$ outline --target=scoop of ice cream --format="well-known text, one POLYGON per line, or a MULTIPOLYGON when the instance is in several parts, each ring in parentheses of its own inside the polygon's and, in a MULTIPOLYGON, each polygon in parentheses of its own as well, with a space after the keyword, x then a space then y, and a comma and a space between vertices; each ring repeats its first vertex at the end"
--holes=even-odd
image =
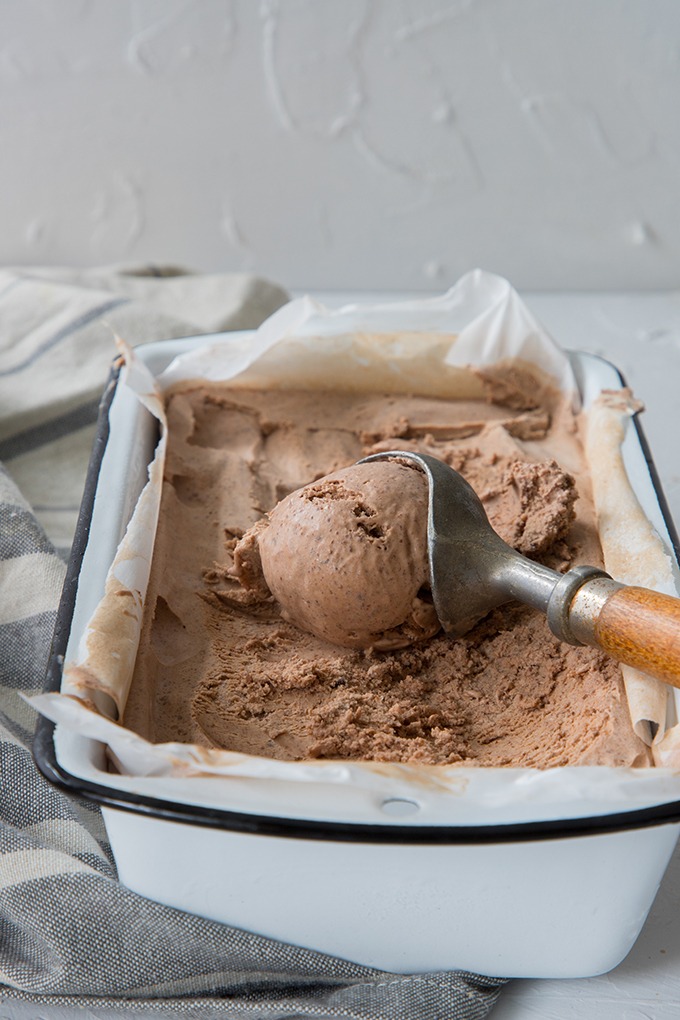
POLYGON ((427 544, 428 484, 423 472, 407 462, 380 461, 344 468, 298 490, 282 500, 266 518, 247 533, 235 549, 235 572, 245 587, 262 589, 263 581, 281 607, 284 617, 304 630, 334 644, 359 649, 372 647, 383 650, 404 647, 432 636, 441 628, 430 598, 427 544))

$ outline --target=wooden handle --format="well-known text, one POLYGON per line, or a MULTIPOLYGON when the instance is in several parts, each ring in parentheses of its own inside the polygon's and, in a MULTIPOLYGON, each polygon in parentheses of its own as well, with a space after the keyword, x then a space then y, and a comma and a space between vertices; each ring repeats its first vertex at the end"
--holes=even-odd
POLYGON ((594 637, 596 645, 620 662, 637 668, 676 687, 680 687, 680 599, 642 588, 630 586, 619 589, 605 602, 594 625, 594 637))

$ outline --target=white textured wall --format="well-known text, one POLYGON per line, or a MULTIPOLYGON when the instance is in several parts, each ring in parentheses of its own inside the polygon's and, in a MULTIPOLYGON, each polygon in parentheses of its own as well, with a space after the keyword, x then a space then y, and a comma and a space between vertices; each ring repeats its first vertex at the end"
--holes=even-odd
POLYGON ((676 288, 680 280, 680 3, 675 0, 188 0, 0 0, 0 262, 85 264, 145 259, 181 262, 199 269, 253 269, 293 288, 439 289, 474 265, 501 272, 522 288, 676 288))

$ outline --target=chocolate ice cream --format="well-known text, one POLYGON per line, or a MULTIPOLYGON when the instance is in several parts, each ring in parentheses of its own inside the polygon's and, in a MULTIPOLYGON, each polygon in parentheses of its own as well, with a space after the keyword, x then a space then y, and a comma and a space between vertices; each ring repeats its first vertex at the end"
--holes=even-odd
POLYGON ((235 549, 235 573, 245 587, 271 592, 281 608, 282 617, 308 632, 334 644, 350 648, 396 649, 433 636, 440 628, 430 595, 427 547, 427 482, 422 472, 406 461, 359 464, 340 470, 289 495, 263 521, 252 529, 235 549))
MULTIPOLYGON (((383 650, 405 647, 435 635, 440 626, 432 603, 427 546, 428 489, 425 477, 406 453, 389 460, 358 464, 329 475, 289 495, 243 536, 234 551, 234 571, 244 588, 275 596, 283 617, 308 632, 343 647, 383 650)), ((531 465, 514 463, 499 494, 506 519, 496 521, 518 550, 528 554, 541 552, 566 532, 573 517, 574 487, 556 463, 531 465)))
MULTIPOLYGON (((542 614, 512 603, 495 611, 455 642, 434 628, 422 568, 425 557, 406 550, 385 558, 395 572, 381 592, 382 578, 358 549, 378 547, 385 522, 342 491, 352 491, 350 466, 370 453, 398 448, 432 453, 462 473, 479 494, 493 526, 509 544, 559 570, 581 562, 602 563, 576 417, 565 399, 521 372, 505 378, 505 386, 489 378, 489 400, 454 401, 390 394, 249 389, 219 385, 185 385, 168 396, 169 446, 161 515, 141 643, 124 723, 155 742, 178 740, 282 759, 347 758, 440 764, 547 767, 570 764, 640 765, 649 762, 646 747, 632 731, 619 668, 596 650, 562 645, 551 633, 542 614), (335 610, 314 605, 314 584, 307 584, 305 554, 315 512, 330 503, 334 513, 354 516, 355 552, 348 551, 353 573, 364 570, 368 601, 356 608, 346 587, 335 610), (275 521, 285 513, 275 506, 300 489, 284 506, 315 504, 305 508, 295 548, 277 549, 275 521), (284 614, 262 578, 256 552, 259 544, 272 592, 290 570, 298 579, 284 614), (399 571, 406 571, 410 603, 391 615, 388 595, 399 571), (358 647, 344 648, 335 643, 338 618, 356 635, 358 647)), ((390 512, 418 516, 416 493, 390 512)), ((404 466, 404 484, 420 487, 419 472, 404 466)))

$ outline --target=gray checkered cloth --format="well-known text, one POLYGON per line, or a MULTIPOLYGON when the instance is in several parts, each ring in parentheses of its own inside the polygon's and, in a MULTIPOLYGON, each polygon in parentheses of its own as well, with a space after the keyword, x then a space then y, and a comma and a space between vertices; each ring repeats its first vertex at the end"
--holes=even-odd
POLYGON ((0 272, 0 460, 0 594, 0 1001, 22 1000, 39 1008, 111 1010, 115 1017, 145 1012, 196 1017, 321 1018, 464 1020, 486 1016, 496 1000, 503 981, 459 972, 397 976, 278 942, 150 902, 119 884, 98 808, 69 798, 48 784, 35 769, 30 750, 36 715, 18 695, 42 689, 59 598, 101 391, 113 353, 112 329, 131 343, 225 329, 254 327, 286 299, 281 289, 246 276, 197 276, 176 269, 133 268, 80 272, 27 269, 0 272))

